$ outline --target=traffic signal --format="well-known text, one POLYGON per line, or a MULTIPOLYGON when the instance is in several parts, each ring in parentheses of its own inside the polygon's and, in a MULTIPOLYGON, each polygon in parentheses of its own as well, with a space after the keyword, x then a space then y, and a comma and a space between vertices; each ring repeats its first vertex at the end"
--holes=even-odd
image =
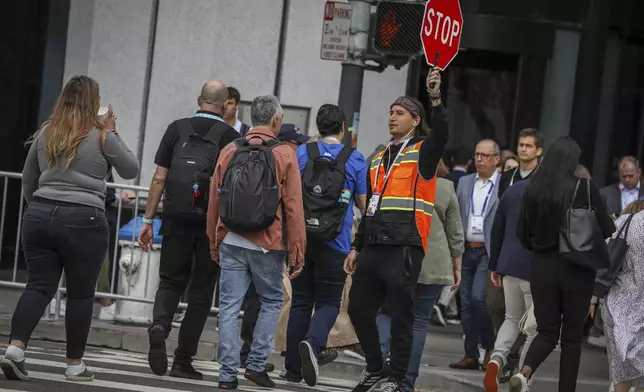
POLYGON ((420 38, 420 33, 424 15, 425 4, 406 1, 386 0, 381 0, 377 5, 375 23, 375 30, 373 46, 376 51, 384 55, 396 55, 415 56, 421 54, 423 50, 420 38))

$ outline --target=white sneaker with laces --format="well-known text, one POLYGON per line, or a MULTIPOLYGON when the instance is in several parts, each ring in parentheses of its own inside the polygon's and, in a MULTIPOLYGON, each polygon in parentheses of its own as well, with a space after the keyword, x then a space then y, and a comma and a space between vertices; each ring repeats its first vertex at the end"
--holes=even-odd
POLYGON ((107 306, 102 306, 99 313, 99 320, 106 321, 114 321, 115 319, 116 304, 112 303, 111 305, 107 306))

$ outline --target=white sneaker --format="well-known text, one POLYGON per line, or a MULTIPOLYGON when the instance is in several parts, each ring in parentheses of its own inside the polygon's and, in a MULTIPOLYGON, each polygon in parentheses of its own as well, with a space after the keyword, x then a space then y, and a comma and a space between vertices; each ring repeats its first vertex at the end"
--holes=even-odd
POLYGON ((527 392, 529 391, 528 380, 523 374, 519 373, 513 376, 510 380, 509 385, 509 392, 527 392))
POLYGON ((99 320, 106 321, 114 321, 115 319, 116 304, 113 302, 111 305, 107 306, 102 306, 100 310, 99 316, 99 320))
MULTIPOLYGON (((56 313, 56 308, 57 304, 56 297, 55 299, 54 297, 50 303, 49 315, 55 315, 56 313)), ((60 304, 60 309, 59 314, 60 316, 64 316, 66 312, 66 301, 65 299, 61 299, 60 304)))

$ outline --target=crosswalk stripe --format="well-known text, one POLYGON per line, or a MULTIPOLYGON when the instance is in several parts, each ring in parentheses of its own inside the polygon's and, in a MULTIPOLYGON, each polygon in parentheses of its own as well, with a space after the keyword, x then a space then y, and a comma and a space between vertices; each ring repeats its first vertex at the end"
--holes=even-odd
MULTIPOLYGON (((89 369, 95 373, 106 373, 114 375, 128 376, 153 380, 162 380, 174 383, 190 384, 195 385, 217 387, 219 383, 215 382, 185 379, 166 377, 168 376, 158 376, 146 373, 132 372, 108 368, 92 367, 89 369)), ((35 359, 29 359, 29 364, 59 368, 66 368, 66 365, 63 363, 45 360, 35 359)), ((239 385, 238 389, 251 392, 258 391, 263 391, 263 389, 258 389, 251 386, 239 385)), ((346 389, 331 388, 325 387, 325 391, 346 391, 346 389)), ((278 382, 282 380, 274 380, 278 385, 282 384, 286 385, 286 382, 278 382)), ((314 389, 308 386, 307 385, 305 389, 314 389)))
MULTIPOLYGON (((96 379, 90 383, 87 383, 88 386, 94 387, 111 388, 116 390, 127 391, 150 392, 185 392, 184 390, 178 389, 172 389, 156 387, 151 387, 139 384, 135 385, 96 379)), ((51 381, 61 382, 69 384, 74 384, 78 385, 80 383, 66 380, 65 376, 57 374, 40 372, 29 372, 29 377, 32 379, 37 379, 51 381)))
MULTIPOLYGON (((138 355, 117 355, 110 353, 87 352, 84 359, 92 371, 98 374, 115 375, 153 381, 165 381, 179 385, 190 385, 210 387, 218 387, 218 382, 194 380, 164 376, 157 376, 147 372, 149 366, 145 357, 138 355), (131 367, 133 371, 129 371, 110 368, 109 365, 117 365, 131 367), (107 365, 108 367, 98 367, 93 365, 107 365), (145 368, 146 372, 138 371, 145 368)), ((334 392, 345 392, 355 386, 355 382, 343 380, 320 377, 317 387, 310 387, 304 383, 294 384, 280 378, 274 371, 271 375, 278 388, 292 388, 290 389, 273 389, 277 392, 291 392, 293 387, 298 390, 334 392)), ((64 361, 54 361, 40 358, 63 358, 67 357, 61 352, 51 352, 27 350, 27 365, 62 369, 66 367, 64 361), (29 353, 39 357, 30 358, 29 353)), ((206 376, 219 377, 220 364, 214 362, 194 361, 192 365, 206 376)), ((29 371, 29 376, 33 378, 54 381, 68 382, 62 373, 57 374, 39 370, 40 371, 29 371)), ((121 390, 145 392, 151 391, 167 391, 157 387, 141 385, 141 388, 128 389, 121 386, 115 387, 121 390)), ((265 392, 265 388, 240 384, 237 389, 248 392, 265 392)), ((110 381, 97 379, 88 385, 110 388, 115 381, 110 381)), ((168 392, 185 391, 185 389, 173 389, 167 388, 168 392)), ((243 369, 240 369, 240 380, 243 380, 243 369)), ((126 385, 131 384, 115 383, 126 385)))

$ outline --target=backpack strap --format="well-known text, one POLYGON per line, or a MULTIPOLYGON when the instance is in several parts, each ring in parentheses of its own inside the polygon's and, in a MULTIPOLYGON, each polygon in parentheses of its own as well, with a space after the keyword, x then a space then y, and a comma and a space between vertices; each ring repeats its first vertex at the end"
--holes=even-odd
POLYGON ((319 157, 320 157, 321 153, 320 155, 319 147, 317 142, 313 142, 311 143, 307 143, 306 146, 307 153, 309 161, 310 160, 314 160, 319 157))
POLYGON ((344 168, 354 149, 352 147, 348 146, 344 146, 343 148, 338 155, 336 159, 338 163, 338 165, 344 168))
POLYGON ((189 118, 184 118, 179 120, 178 121, 177 119, 176 124, 180 137, 181 140, 186 139, 188 138, 195 133, 191 122, 189 118))

